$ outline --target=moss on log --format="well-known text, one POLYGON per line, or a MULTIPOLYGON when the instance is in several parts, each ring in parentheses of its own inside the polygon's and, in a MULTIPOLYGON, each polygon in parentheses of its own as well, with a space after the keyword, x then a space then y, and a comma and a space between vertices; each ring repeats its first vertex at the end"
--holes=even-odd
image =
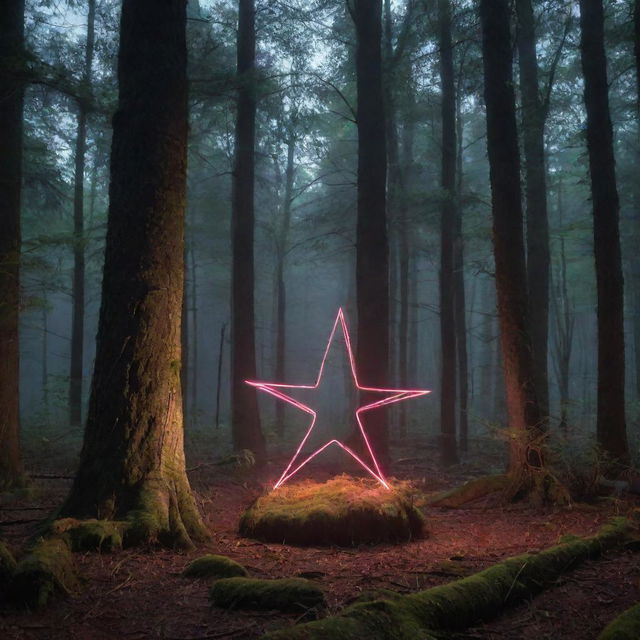
POLYGON ((217 580, 210 589, 210 598, 213 604, 222 608, 233 608, 263 610, 275 610, 302 613, 312 609, 324 608, 325 604, 324 594, 317 585, 305 579, 295 578, 268 580, 237 577, 217 580))
POLYGON ((309 481, 287 484, 258 498, 242 517, 239 528, 241 535, 271 542, 305 545, 322 545, 333 544, 347 546, 364 543, 401 542, 422 536, 424 523, 422 515, 415 505, 415 490, 407 483, 395 483, 392 490, 385 489, 376 481, 342 475, 321 484, 309 481))
POLYGON ((523 600, 553 583, 561 574, 578 563, 624 541, 631 529, 626 519, 616 519, 591 538, 582 538, 558 545, 535 555, 526 554, 508 559, 469 577, 427 590, 393 599, 383 599, 351 606, 338 615, 271 633, 266 636, 269 640, 357 640, 364 638, 371 640, 414 640, 420 638, 442 637, 442 632, 462 629, 479 620, 490 618, 507 606, 523 600))
POLYGON ((457 508, 489 494, 506 490, 510 482, 509 476, 505 474, 483 476, 482 477, 473 479, 460 486, 444 492, 437 495, 428 501, 429 506, 433 506, 451 508, 457 508))
POLYGON ((0 588, 3 588, 9 581, 13 575, 16 567, 16 561, 11 553, 4 543, 0 542, 0 588))
POLYGON ((19 561, 13 575, 9 591, 10 598, 17 604, 35 609, 45 605, 53 595, 66 594, 75 585, 76 579, 70 549, 67 541, 62 537, 40 538, 31 548, 29 552, 19 561))
POLYGON ((637 640, 640 636, 640 602, 625 611, 611 622, 603 631, 598 638, 598 640, 637 640))
POLYGON ((192 578, 219 578, 242 577, 247 577, 249 572, 239 563, 227 557, 213 554, 208 554, 190 562, 184 570, 182 576, 192 578))
POLYGON ((51 523, 50 532, 53 536, 62 536, 67 540, 70 548, 73 552, 90 551, 110 552, 122 549, 122 539, 123 533, 127 526, 125 522, 92 519, 84 520, 79 520, 72 518, 62 518, 51 523))

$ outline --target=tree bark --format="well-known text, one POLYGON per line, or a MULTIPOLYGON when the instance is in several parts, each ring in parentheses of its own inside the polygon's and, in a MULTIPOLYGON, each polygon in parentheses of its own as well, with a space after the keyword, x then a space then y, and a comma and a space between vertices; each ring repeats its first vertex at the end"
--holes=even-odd
POLYGON ((23 64, 24 36, 24 0, 6 0, 0 10, 0 490, 20 484, 22 480, 22 467, 19 438, 19 388, 20 366, 19 352, 20 256, 21 231, 20 224, 21 200, 24 84, 20 71, 23 64))
POLYGON ((619 228, 619 202, 616 182, 612 127, 609 109, 606 58, 604 43, 604 16, 602 0, 580 0, 581 56, 584 79, 584 98, 587 115, 587 140, 594 224, 594 245, 597 292, 598 354, 597 427, 598 444, 611 458, 614 463, 625 463, 629 456, 625 416, 625 370, 623 302, 623 280, 619 228))
POLYGON ((71 426, 80 426, 82 419, 82 402, 84 343, 85 281, 84 220, 84 179, 87 131, 88 99, 91 89, 92 68, 95 38, 95 0, 88 0, 87 30, 82 87, 87 94, 79 97, 75 154, 73 215, 74 223, 73 246, 73 255, 74 263, 72 289, 72 320, 69 397, 69 418, 71 426))
POLYGON ((440 272, 439 285, 441 352, 441 401, 440 405, 441 439, 440 453, 442 463, 447 466, 458 462, 456 440, 456 344, 455 319, 454 236, 456 212, 455 194, 456 182, 456 119, 455 90, 451 25, 451 8, 448 0, 438 0, 438 6, 442 131, 442 153, 441 176, 442 197, 440 223, 440 272))
POLYGON ((484 91, 487 115, 487 141, 492 199, 495 275, 508 417, 510 432, 510 472, 516 476, 531 468, 538 469, 542 466, 541 443, 541 416, 533 382, 533 358, 527 324, 527 301, 525 255, 520 180, 520 167, 512 71, 512 53, 510 37, 510 17, 508 0, 480 0, 484 73, 484 91))
POLYGON ((544 143, 544 134, 546 115, 539 89, 534 15, 531 0, 516 0, 517 20, 517 37, 521 95, 522 99, 522 132, 525 163, 526 213, 527 284, 529 300, 529 321, 534 363, 534 384, 543 420, 542 427, 547 428, 549 411, 548 390, 548 339, 550 259, 544 143))
MULTIPOLYGON (((386 209, 386 187, 387 165, 381 53, 381 0, 354 0, 353 11, 357 39, 356 60, 358 104, 357 109, 358 141, 356 261, 357 333, 357 365, 361 384, 372 386, 383 386, 388 383, 389 363, 389 275, 386 209)), ((366 420, 370 441, 383 468, 389 465, 389 436, 385 409, 367 413, 366 420)))
POLYGON ((255 387, 245 384, 246 380, 256 378, 255 320, 254 311, 254 213, 256 84, 255 63, 255 11, 254 0, 239 0, 237 47, 237 74, 238 80, 237 113, 235 136, 235 157, 232 181, 232 274, 231 329, 231 413, 233 445, 235 450, 249 449, 253 452, 258 463, 263 463, 265 456, 265 442, 261 427, 255 387))
POLYGON ((182 405, 180 382, 181 358, 180 340, 184 266, 183 260, 188 118, 187 91, 186 3, 181 0, 123 0, 118 65, 119 103, 113 124, 110 195, 103 282, 94 374, 80 465, 62 512, 66 516, 127 519, 129 542, 152 541, 183 546, 207 537, 195 504, 185 470, 182 405))
POLYGON ((460 103, 461 97, 459 93, 456 102, 456 136, 457 140, 456 165, 455 212, 454 233, 454 252, 453 256, 454 266, 454 289, 456 348, 458 370, 457 374, 458 388, 458 422, 459 446, 461 451, 466 452, 468 448, 468 404, 469 400, 468 361, 465 282, 464 261, 464 250, 462 192, 462 160, 463 120, 460 110, 460 103))

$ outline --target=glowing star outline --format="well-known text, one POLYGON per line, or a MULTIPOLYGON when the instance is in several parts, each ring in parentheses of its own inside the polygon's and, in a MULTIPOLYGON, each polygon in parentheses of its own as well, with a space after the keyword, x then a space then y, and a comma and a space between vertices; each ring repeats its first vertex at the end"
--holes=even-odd
POLYGON ((314 458, 332 444, 336 444, 357 461, 368 473, 382 484, 386 489, 390 489, 389 485, 383 475, 365 431, 361 418, 361 414, 370 410, 412 398, 428 394, 431 390, 421 389, 402 389, 369 387, 360 384, 358 378, 348 329, 343 310, 339 307, 324 353, 315 383, 306 385, 298 385, 247 380, 246 383, 282 400, 312 416, 311 422, 295 453, 273 488, 278 488, 294 475, 314 458), (325 363, 336 332, 339 325, 342 329, 350 365, 353 380, 357 390, 391 394, 389 396, 357 408, 355 413, 358 426, 374 466, 375 470, 368 465, 352 450, 341 442, 335 439, 330 440, 317 449, 291 470, 299 456, 315 425, 317 414, 313 409, 285 393, 283 389, 315 389, 319 386, 324 370, 325 363))

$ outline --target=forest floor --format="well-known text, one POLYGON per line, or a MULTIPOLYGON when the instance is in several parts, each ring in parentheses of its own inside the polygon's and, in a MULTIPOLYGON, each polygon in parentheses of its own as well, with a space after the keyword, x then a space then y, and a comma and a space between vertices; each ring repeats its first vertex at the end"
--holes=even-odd
MULTIPOLYGON (((199 640, 219 638, 254 639, 266 632, 298 622, 297 616, 271 612, 226 611, 210 607, 206 583, 180 576, 187 562, 206 553, 224 554, 243 564, 253 576, 272 578, 302 576, 315 580, 326 592, 330 614, 338 611, 364 591, 386 588, 403 594, 424 589, 471 574, 514 554, 538 551, 557 543, 563 534, 591 535, 613 515, 623 514, 638 506, 638 499, 606 498, 594 504, 576 504, 562 508, 540 509, 521 504, 505 505, 486 498, 459 510, 425 509, 427 537, 403 544, 367 546, 352 548, 321 547, 305 548, 258 542, 237 535, 239 516, 260 493, 263 485, 256 479, 213 463, 201 455, 190 455, 190 479, 213 539, 193 552, 130 549, 114 554, 74 554, 83 585, 66 599, 57 600, 44 610, 34 613, 4 608, 0 613, 0 640, 93 640, 130 639, 199 640)), ((526 603, 505 611, 499 619, 449 637, 490 640, 562 638, 595 639, 610 620, 640 599, 640 554, 620 550, 586 563, 563 576, 555 586, 526 603)), ((72 466, 67 458, 50 456, 47 462, 28 460, 41 476, 63 476, 35 479, 31 498, 0 506, 0 536, 16 552, 37 527, 37 520, 59 505, 68 489, 72 466)), ((394 470, 397 477, 416 480, 426 492, 455 486, 486 471, 491 462, 461 464, 447 472, 422 461, 436 457, 434 449, 416 443, 406 453, 415 457, 400 459, 394 470)), ((273 475, 281 462, 277 457, 268 476, 273 475)))

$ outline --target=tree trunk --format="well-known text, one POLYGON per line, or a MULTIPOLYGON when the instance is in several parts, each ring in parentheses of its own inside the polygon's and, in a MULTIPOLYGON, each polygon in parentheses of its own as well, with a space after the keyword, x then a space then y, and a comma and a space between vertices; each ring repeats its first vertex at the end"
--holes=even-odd
MULTIPOLYGON (((293 131, 290 131, 287 143, 287 161, 285 173, 285 187, 282 206, 282 217, 280 221, 277 244, 276 287, 276 355, 275 380, 283 383, 286 379, 286 294, 285 265, 287 251, 291 217, 291 212, 295 171, 294 161, 295 157, 295 139, 293 131)), ((284 435, 285 427, 285 403, 279 400, 276 404, 276 433, 281 440, 284 435)))
POLYGON ((609 110, 606 59, 604 44, 604 20, 602 0, 580 0, 581 56, 584 79, 584 98, 587 115, 587 139, 594 223, 594 246, 597 293, 598 357, 597 422, 598 443, 614 462, 624 464, 629 458, 625 417, 625 369, 623 303, 623 282, 619 228, 619 203, 616 183, 612 125, 609 110))
POLYGON ((254 313, 254 212, 256 91, 255 60, 255 13, 254 0, 239 0, 239 9, 237 43, 237 72, 238 80, 237 113, 235 136, 235 157, 232 181, 232 255, 231 348, 231 413, 233 445, 235 450, 249 449, 253 452, 258 462, 263 463, 265 456, 265 442, 261 427, 256 393, 256 389, 244 382, 256 378, 255 322, 254 313))
POLYGON ((514 476, 523 476, 523 482, 528 483, 528 468, 538 469, 542 466, 541 416, 533 382, 533 359, 527 325, 527 301, 525 256, 520 181, 520 167, 512 71, 512 52, 510 38, 509 0, 481 0, 480 7, 483 41, 484 89, 487 117, 487 140, 492 198, 494 255, 497 300, 509 427, 511 432, 509 469, 514 476))
POLYGON ((442 157, 441 174, 442 200, 441 207, 440 278, 439 282, 441 351, 441 400, 440 409, 441 431, 441 460, 444 465, 456 464, 458 460, 456 441, 456 357, 454 251, 454 236, 456 212, 455 194, 456 182, 456 118, 455 91, 451 26, 451 9, 449 0, 439 0, 438 5, 441 93, 442 135, 442 157))
POLYGON ((469 394, 466 307, 465 276, 464 271, 464 243, 462 219, 462 156, 463 122, 460 110, 460 94, 456 101, 456 133, 457 141, 456 164, 455 212, 454 235, 454 290, 456 345, 456 349, 458 369, 458 421, 459 443, 461 451, 466 452, 468 448, 468 410, 469 394))
POLYGON ((0 490, 20 484, 22 479, 22 468, 19 439, 19 319, 20 297, 20 222, 22 166, 22 132, 24 84, 19 71, 23 64, 24 32, 24 0, 5 0, 0 11, 0 490))
POLYGON ((181 389, 180 385, 181 351, 180 347, 188 119, 187 92, 186 4, 181 0, 123 0, 118 68, 119 104, 114 120, 111 156, 111 182, 104 271, 94 374, 80 465, 62 513, 66 516, 128 519, 130 542, 155 540, 184 547, 207 537, 195 504, 185 470, 181 389))
POLYGON ((521 95, 522 99, 522 127, 525 168, 526 202, 527 284, 529 300, 529 322, 534 364, 534 383, 543 421, 542 428, 548 427, 549 404, 548 397, 548 365, 549 285, 550 259, 544 147, 545 110, 539 91, 535 27, 531 0, 516 0, 517 20, 517 37, 521 95))
POLYGON ((85 278, 84 221, 84 180, 88 111, 87 104, 91 86, 92 70, 95 36, 95 0, 88 0, 87 32, 85 52, 85 64, 82 81, 83 90, 87 94, 79 97, 75 156, 73 215, 74 222, 73 251, 74 266, 72 288, 72 319, 69 400, 69 418, 71 426, 80 426, 82 419, 82 400, 84 345, 85 278))
MULTIPOLYGON (((357 301, 357 365, 361 384, 372 386, 388 386, 389 360, 389 275, 386 209, 386 184, 387 164, 382 79, 381 48, 381 0, 354 0, 353 11, 357 39, 356 60, 358 104, 357 109, 358 140, 356 293, 357 301)), ((385 409, 367 413, 366 421, 369 438, 384 471, 389 462, 389 436, 385 409)))
MULTIPOLYGON (((399 344, 398 357, 399 382, 400 388, 409 388, 409 311, 410 303, 409 280, 410 258, 408 208, 406 178, 401 178, 400 184, 399 221, 399 300, 400 307, 398 339, 399 344)), ((415 127, 413 121, 407 121, 403 128, 403 140, 402 144, 403 158, 401 173, 409 171, 413 163, 413 137, 415 133, 415 127)), ((399 432, 402 438, 407 436, 407 403, 399 403, 398 407, 399 415, 399 432)))

